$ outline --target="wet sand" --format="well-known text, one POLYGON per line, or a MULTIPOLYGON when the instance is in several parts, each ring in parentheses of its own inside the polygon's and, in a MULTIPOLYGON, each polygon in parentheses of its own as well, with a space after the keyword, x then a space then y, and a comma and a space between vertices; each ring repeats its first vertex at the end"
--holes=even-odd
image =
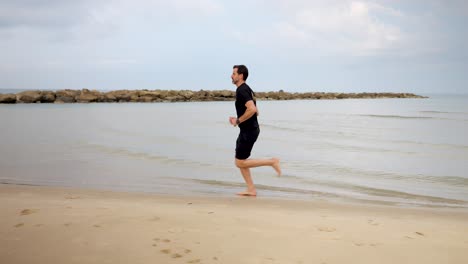
POLYGON ((9 185, 0 185, 0 263, 234 263, 411 263, 468 263, 468 211, 460 209, 418 208, 402 208, 391 206, 341 204, 318 201, 300 201, 245 197, 220 198, 179 196, 175 197, 147 194, 88 190, 80 189, 9 185))

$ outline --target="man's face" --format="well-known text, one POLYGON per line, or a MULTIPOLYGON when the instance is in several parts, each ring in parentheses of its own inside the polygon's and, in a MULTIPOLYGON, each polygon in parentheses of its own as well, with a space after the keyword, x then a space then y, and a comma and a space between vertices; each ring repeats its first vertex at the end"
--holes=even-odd
POLYGON ((231 76, 232 82, 234 84, 235 84, 239 83, 242 79, 243 81, 243 74, 239 75, 237 72, 237 70, 239 69, 235 68, 234 67, 233 72, 231 76))

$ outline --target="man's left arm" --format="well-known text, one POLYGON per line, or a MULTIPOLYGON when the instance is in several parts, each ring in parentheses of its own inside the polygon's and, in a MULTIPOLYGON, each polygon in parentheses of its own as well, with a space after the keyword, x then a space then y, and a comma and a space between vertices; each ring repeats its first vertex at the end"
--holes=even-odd
POLYGON ((253 116, 257 111, 257 109, 255 105, 253 100, 250 100, 246 102, 245 107, 246 105, 246 110, 244 114, 240 117, 238 118, 239 122, 240 123, 241 123, 247 120, 253 116))

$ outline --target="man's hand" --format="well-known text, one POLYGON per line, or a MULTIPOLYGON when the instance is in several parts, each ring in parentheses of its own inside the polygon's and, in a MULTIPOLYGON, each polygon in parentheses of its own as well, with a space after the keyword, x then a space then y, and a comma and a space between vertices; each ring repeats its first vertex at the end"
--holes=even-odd
POLYGON ((231 125, 236 126, 237 126, 237 118, 235 117, 229 117, 229 121, 231 125))

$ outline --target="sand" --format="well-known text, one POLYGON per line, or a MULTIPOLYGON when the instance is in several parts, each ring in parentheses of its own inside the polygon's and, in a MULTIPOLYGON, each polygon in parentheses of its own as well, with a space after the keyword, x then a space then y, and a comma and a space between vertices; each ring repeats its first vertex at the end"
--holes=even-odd
POLYGON ((323 201, 302 201, 244 197, 221 198, 211 197, 174 197, 148 194, 102 191, 66 188, 8 185, 0 185, 0 264, 26 263, 196 263, 377 263, 468 263, 468 211, 460 209, 418 208, 403 208, 387 206, 330 203, 323 201))

